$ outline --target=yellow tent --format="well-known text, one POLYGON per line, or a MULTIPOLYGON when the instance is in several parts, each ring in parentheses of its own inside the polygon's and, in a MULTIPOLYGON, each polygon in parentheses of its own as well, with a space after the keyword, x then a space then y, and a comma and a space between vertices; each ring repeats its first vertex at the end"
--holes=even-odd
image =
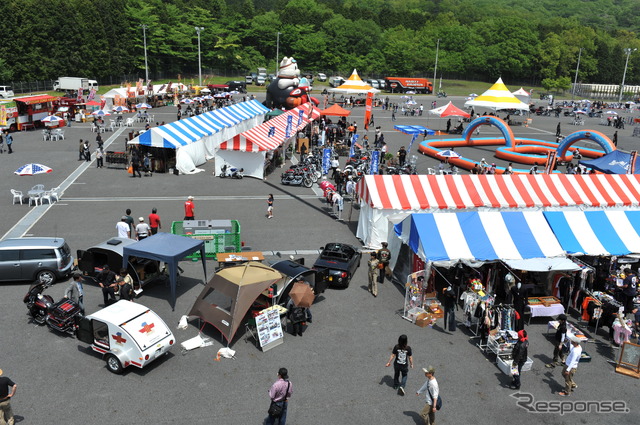
POLYGON ((331 92, 340 93, 367 93, 369 92, 374 93, 378 93, 379 91, 362 81, 358 74, 356 69, 354 69, 351 75, 343 84, 336 88, 330 89, 331 92))

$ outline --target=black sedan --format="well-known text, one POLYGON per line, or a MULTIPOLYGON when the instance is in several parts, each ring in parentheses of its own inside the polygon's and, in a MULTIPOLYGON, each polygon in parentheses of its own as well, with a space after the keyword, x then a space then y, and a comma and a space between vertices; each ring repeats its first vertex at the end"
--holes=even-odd
POLYGON ((324 273, 327 284, 335 286, 348 287, 349 283, 357 268, 359 267, 362 253, 356 248, 348 244, 338 243, 330 243, 321 248, 321 253, 312 268, 324 273))

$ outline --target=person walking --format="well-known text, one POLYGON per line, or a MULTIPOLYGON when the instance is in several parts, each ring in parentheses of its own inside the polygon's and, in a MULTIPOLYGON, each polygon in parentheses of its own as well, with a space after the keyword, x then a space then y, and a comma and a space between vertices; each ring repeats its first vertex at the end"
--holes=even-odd
MULTIPOLYGON (((12 148, 13 138, 11 134, 9 133, 7 133, 6 139, 6 143, 8 151, 8 154, 12 154, 13 152, 12 148)), ((616 133, 616 140, 617 138, 617 131, 616 133)))
MULTIPOLYGON (((618 131, 615 131, 612 139, 613 145, 617 147, 618 141, 618 131)), ((9 135, 8 137, 7 135, 7 144, 9 143, 8 140, 9 135)), ((10 151, 9 153, 11 153, 10 151)))
POLYGON ((90 162, 91 161, 90 142, 87 140, 85 140, 83 146, 83 155, 86 162, 90 162))
POLYGON ((187 200, 184 205, 185 213, 184 220, 194 220, 195 218, 194 214, 195 206, 193 202, 194 198, 193 196, 188 196, 187 200))
POLYGON ((401 147, 397 153, 398 161, 400 167, 403 167, 405 164, 406 160, 407 152, 404 146, 401 146, 401 147))
POLYGON ((157 208, 153 208, 151 213, 148 218, 149 220, 149 224, 151 231, 151 235, 153 235, 157 234, 159 229, 161 229, 161 221, 160 217, 157 213, 157 208))
POLYGON ((551 368, 562 365, 565 360, 565 355, 563 349, 565 345, 565 340, 567 337, 567 316, 564 314, 560 314, 557 319, 558 321, 558 326, 554 338, 554 346, 553 359, 551 363, 544 365, 548 368, 551 368))
POLYGON ((267 218, 270 219, 273 217, 273 207, 274 199, 273 194, 269 194, 269 196, 267 200, 268 207, 267 210, 267 218))
POLYGON ((132 239, 134 234, 135 229, 134 220, 132 216, 131 215, 132 212, 131 209, 126 209, 125 213, 127 214, 125 215, 126 219, 125 221, 126 221, 130 228, 130 236, 132 239))
POLYGON ((96 150, 95 154, 96 162, 96 167, 99 168, 103 168, 103 160, 104 154, 102 148, 98 147, 96 150))
POLYGON ((368 262, 368 289, 371 294, 375 297, 377 297, 378 291, 378 267, 380 263, 377 257, 377 252, 371 252, 371 256, 368 262))
POLYGON ((405 396, 405 389, 409 367, 413 369, 413 363, 412 350, 408 343, 408 336, 403 334, 398 339, 398 343, 394 346, 386 367, 390 366, 393 361, 394 368, 394 376, 393 380, 394 384, 393 388, 398 390, 398 395, 405 396), (401 381, 399 379, 400 375, 402 375, 401 381))
POLYGON ((144 217, 139 217, 138 221, 140 222, 136 225, 136 236, 138 241, 140 241, 147 238, 151 233, 151 229, 149 225, 144 221, 144 217))
POLYGON ((521 371, 528 358, 528 351, 529 343, 526 330, 520 330, 518 333, 518 340, 512 351, 512 372, 513 382, 509 388, 519 390, 521 385, 521 371), (517 371, 513 369, 517 367, 517 371))
POLYGON ((292 395, 292 385, 289 379, 287 368, 280 368, 277 374, 278 378, 272 385, 268 391, 271 404, 279 407, 280 412, 273 412, 272 406, 269 409, 269 414, 265 425, 275 425, 277 420, 278 425, 286 425, 286 421, 288 406, 288 402, 292 395))
POLYGON ((135 178, 137 173, 137 176, 141 178, 142 176, 140 170, 140 160, 138 155, 136 151, 134 150, 132 154, 131 164, 132 168, 132 178, 135 178))
POLYGON ((417 392, 416 395, 425 394, 425 400, 426 404, 420 414, 424 421, 425 425, 435 425, 435 413, 437 409, 437 401, 439 397, 439 386, 435 376, 435 369, 432 365, 427 368, 422 369, 426 376, 427 380, 417 392))
POLYGON ((131 236, 131 228, 127 221, 127 216, 122 216, 120 221, 116 224, 117 233, 118 237, 123 238, 130 238, 131 236))
POLYGON ((378 266, 379 268, 379 273, 378 282, 383 284, 385 276, 390 277, 391 275, 391 271, 389 265, 391 254, 390 250, 388 248, 388 242, 381 242, 382 248, 377 252, 377 256, 382 266, 378 266))
POLYGON ((556 138, 561 137, 561 124, 562 123, 558 122, 556 130, 556 138))
POLYGON ((444 329, 450 332, 454 332, 456 329, 455 311, 458 307, 456 301, 456 295, 451 285, 444 289, 444 319, 443 321, 444 329))
POLYGON ((82 161, 85 160, 84 153, 84 142, 81 138, 79 141, 79 156, 78 161, 82 161))
POLYGON ((72 300, 78 304, 83 315, 85 314, 84 303, 83 304, 84 293, 82 281, 82 275, 78 272, 74 272, 72 280, 67 287, 64 294, 64 297, 72 300))
POLYGON ((569 354, 566 358, 562 373, 565 380, 565 390, 558 393, 561 396, 570 396, 572 392, 577 386, 573 379, 578 366, 582 351, 580 341, 575 335, 570 336, 571 346, 569 354))
POLYGON ((17 389, 17 384, 7 377, 2 375, 4 370, 0 369, 0 424, 14 425, 14 418, 10 402, 11 398, 13 398, 17 389))

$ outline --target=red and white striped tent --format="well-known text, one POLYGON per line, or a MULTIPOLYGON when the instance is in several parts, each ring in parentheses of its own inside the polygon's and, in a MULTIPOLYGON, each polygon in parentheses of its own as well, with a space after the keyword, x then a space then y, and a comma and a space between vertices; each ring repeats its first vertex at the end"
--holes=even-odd
POLYGON ((305 103, 244 132, 221 144, 216 153, 216 175, 220 173, 221 167, 225 164, 238 168, 244 168, 244 176, 250 176, 262 179, 264 175, 263 171, 266 152, 274 150, 291 140, 301 130, 312 121, 319 118, 321 110, 309 103, 305 103))
POLYGON ((356 191, 361 200, 360 216, 356 235, 368 246, 377 247, 388 238, 389 221, 397 221, 407 214, 419 211, 424 212, 479 210, 511 210, 532 209, 554 210, 567 208, 580 209, 624 208, 640 206, 640 175, 618 174, 600 174, 580 175, 550 174, 470 175, 367 175, 356 185, 356 191))

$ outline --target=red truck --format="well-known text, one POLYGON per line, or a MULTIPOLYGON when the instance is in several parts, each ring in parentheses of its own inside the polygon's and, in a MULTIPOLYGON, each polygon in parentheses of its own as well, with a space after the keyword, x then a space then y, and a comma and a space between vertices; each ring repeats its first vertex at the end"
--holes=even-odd
POLYGON ((428 94, 433 92, 433 84, 426 78, 414 78, 392 77, 385 77, 386 87, 386 91, 394 93, 404 93, 410 91, 417 93, 423 93, 428 94))

